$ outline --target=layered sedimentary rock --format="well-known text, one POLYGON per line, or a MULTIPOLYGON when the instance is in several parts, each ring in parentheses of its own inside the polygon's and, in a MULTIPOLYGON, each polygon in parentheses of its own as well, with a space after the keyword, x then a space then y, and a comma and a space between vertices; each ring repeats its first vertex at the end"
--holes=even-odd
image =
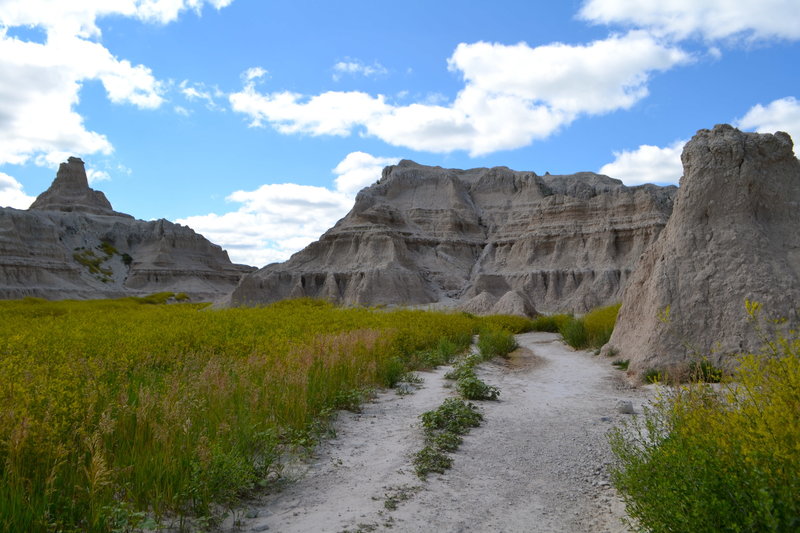
POLYGON ((70 212, 75 211, 85 213, 133 218, 129 215, 114 211, 110 203, 102 192, 90 189, 84 163, 80 158, 69 157, 67 162, 61 163, 55 179, 49 188, 37 197, 29 209, 70 212))
POLYGON ((315 242, 282 264, 273 264, 245 277, 230 298, 233 305, 252 305, 301 296, 323 298, 347 304, 364 305, 393 304, 405 305, 438 303, 463 304, 485 292, 483 299, 505 300, 503 305, 545 311, 582 311, 618 300, 635 261, 663 228, 671 212, 675 187, 640 186, 627 188, 618 180, 592 173, 557 176, 514 171, 504 167, 461 170, 425 166, 402 160, 398 165, 387 167, 378 183, 361 191, 351 212, 315 242))
POLYGON ((165 220, 143 221, 113 210, 103 193, 89 189, 82 160, 71 158, 61 166, 53 185, 35 201, 28 211, 9 208, 0 209, 0 298, 42 297, 51 299, 68 298, 94 298, 142 295, 163 291, 184 292, 194 299, 208 300, 220 298, 230 292, 244 273, 254 269, 231 263, 226 252, 189 228, 165 220))
POLYGON ((745 300, 760 302, 768 316, 787 318, 797 324, 800 301, 800 164, 793 152, 792 141, 786 133, 765 134, 743 133, 727 125, 718 125, 712 130, 700 130, 685 147, 682 156, 684 171, 672 216, 657 240, 638 262, 625 293, 617 325, 605 351, 614 351, 629 361, 632 373, 684 365, 693 358, 708 357, 714 364, 725 366, 731 354, 759 349, 761 341, 753 332, 745 307, 745 300))

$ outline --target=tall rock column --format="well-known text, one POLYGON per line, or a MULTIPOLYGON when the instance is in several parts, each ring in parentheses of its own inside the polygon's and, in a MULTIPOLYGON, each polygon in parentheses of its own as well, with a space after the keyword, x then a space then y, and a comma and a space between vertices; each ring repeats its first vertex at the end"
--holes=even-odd
POLYGON ((782 131, 772 134, 744 133, 728 125, 717 125, 711 130, 700 130, 685 147, 682 156, 684 171, 671 217, 656 241, 641 256, 626 288, 616 328, 604 352, 614 350, 623 358, 630 360, 629 370, 639 374, 651 368, 662 369, 684 364, 697 357, 708 357, 712 363, 725 366, 731 354, 760 349, 760 342, 748 321, 745 300, 761 302, 767 315, 797 321, 800 302, 800 161, 794 156, 791 137, 782 131))

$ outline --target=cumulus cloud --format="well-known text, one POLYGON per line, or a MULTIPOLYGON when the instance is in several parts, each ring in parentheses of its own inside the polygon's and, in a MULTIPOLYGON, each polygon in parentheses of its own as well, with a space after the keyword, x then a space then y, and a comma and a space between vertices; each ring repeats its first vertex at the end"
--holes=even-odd
POLYGON ((740 129, 749 130, 765 133, 774 133, 780 130, 789 133, 796 145, 800 140, 800 101, 793 97, 785 97, 771 102, 765 106, 760 104, 754 106, 740 119, 735 122, 740 129))
POLYGON ((312 242, 344 216, 352 206, 356 192, 364 186, 372 184, 380 178, 383 165, 397 163, 397 158, 376 157, 363 152, 353 152, 345 157, 332 171, 336 175, 334 188, 302 185, 290 183, 264 185, 253 191, 235 191, 226 198, 228 202, 240 204, 239 208, 228 213, 193 216, 178 220, 182 224, 188 225, 211 240, 226 249, 234 262, 260 266, 273 262, 286 260, 293 254, 312 242))
POLYGON ((346 74, 355 76, 360 75, 368 78, 382 76, 388 74, 388 70, 377 61, 370 65, 365 64, 357 59, 346 59, 348 60, 337 62, 333 67, 333 76, 334 81, 338 81, 346 74))
POLYGON ((466 149, 471 155, 481 155, 500 150, 518 148, 547 137, 583 114, 593 115, 629 108, 647 95, 647 83, 651 72, 666 70, 690 61, 692 57, 678 48, 666 46, 644 32, 632 32, 583 45, 554 44, 532 47, 524 43, 509 45, 482 42, 458 45, 448 62, 448 69, 463 76, 464 86, 451 104, 419 102, 403 105, 390 104, 384 95, 372 95, 362 92, 331 91, 312 96, 283 91, 265 93, 258 91, 252 81, 246 81, 243 89, 229 97, 233 109, 249 117, 251 127, 270 126, 285 134, 336 135, 345 136, 356 132, 373 136, 393 145, 440 153, 466 149))
POLYGON ((63 159, 63 154, 110 154, 114 148, 108 138, 101 133, 89 130, 76 110, 82 85, 89 80, 101 81, 109 101, 119 104, 129 104, 142 109, 155 109, 164 103, 165 84, 155 77, 150 68, 116 57, 99 42, 100 31, 96 23, 98 18, 111 15, 134 17, 148 22, 167 23, 176 19, 183 10, 200 11, 206 3, 219 9, 229 4, 231 0, 85 0, 55 3, 51 0, 6 0, 0 3, 0 77, 3 81, 0 91, 0 165, 7 163, 22 164, 32 160, 38 164, 56 164, 63 159), (15 27, 34 27, 43 30, 46 36, 44 42, 25 41, 8 35, 7 29, 15 27))
POLYGON ((106 171, 89 168, 86 169, 87 179, 90 184, 100 181, 110 181, 112 176, 106 171))
POLYGON ((251 117, 250 127, 261 127, 266 121, 282 134, 301 133, 316 135, 330 135, 345 136, 351 133, 354 127, 373 121, 374 116, 387 112, 391 107, 385 103, 383 96, 374 97, 362 92, 342 92, 330 91, 309 98, 299 94, 286 91, 282 92, 263 94, 258 92, 253 83, 249 81, 241 92, 231 94, 229 98, 233 109, 251 117))
POLYGON ((390 157, 376 157, 364 152, 358 151, 347 155, 332 171, 337 175, 335 180, 336 190, 347 195, 353 196, 363 188, 373 184, 381 177, 382 170, 385 166, 397 164, 401 159, 390 157))
MULTIPOLYGON (((681 153, 687 140, 679 140, 666 147, 643 145, 634 150, 625 150, 614 153, 615 160, 603 166, 598 172, 621 180, 627 185, 637 185, 645 183, 677 184, 682 174, 681 153)), ((796 143, 800 136, 800 101, 793 97, 785 97, 771 102, 766 105, 758 104, 754 106, 741 118, 733 121, 734 125, 743 130, 756 131, 762 133, 772 133, 783 131, 789 134, 796 143)))
POLYGON ((655 34, 679 39, 698 36, 710 41, 714 40, 744 38, 748 40, 783 39, 793 40, 800 39, 800 3, 795 0, 633 0, 587 0, 579 12, 579 18, 597 23, 608 24, 618 24, 647 29, 655 34))
POLYGON ((39 26, 65 34, 77 36, 82 38, 99 37, 101 33, 96 23, 97 19, 104 16, 115 15, 138 18, 143 21, 165 24, 176 20, 182 11, 192 10, 199 14, 206 3, 219 10, 227 6, 234 0, 74 0, 67 2, 54 2, 50 0, 6 0, 0 3, 0 20, 3 26, 39 26))
POLYGON ((680 155, 687 140, 679 140, 666 147, 661 147, 650 145, 642 145, 634 150, 614 152, 615 159, 601 168, 599 172, 621 180, 628 186, 650 183, 677 185, 682 174, 682 167, 680 155))
POLYGON ((0 172, 0 207, 11 207, 19 209, 27 209, 36 198, 24 193, 22 184, 12 177, 4 173, 0 172))

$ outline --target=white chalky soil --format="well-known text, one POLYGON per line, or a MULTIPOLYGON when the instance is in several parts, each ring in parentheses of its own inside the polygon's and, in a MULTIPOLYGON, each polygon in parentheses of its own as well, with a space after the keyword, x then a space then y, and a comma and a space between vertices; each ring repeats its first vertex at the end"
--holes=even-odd
POLYGON ((439 406, 447 396, 456 394, 442 377, 449 367, 421 374, 425 381, 420 390, 403 397, 392 391, 382 393, 359 414, 342 413, 335 424, 337 437, 317 448, 314 459, 302 467, 297 479, 280 492, 268 495, 241 513, 239 531, 310 532, 379 531, 412 532, 626 532, 621 520, 625 510, 614 490, 608 485, 606 467, 611 458, 605 432, 628 415, 616 413, 616 400, 631 400, 638 414, 647 400, 647 390, 626 387, 621 374, 608 360, 584 351, 575 351, 561 343, 556 334, 530 333, 516 336, 522 348, 508 361, 499 360, 482 364, 477 373, 482 380, 501 389, 500 402, 478 402, 486 420, 465 436, 463 445, 453 455, 453 468, 443 475, 431 474, 424 483, 415 476, 410 458, 424 445, 418 415, 439 406), (386 508, 387 498, 395 502, 394 509, 386 508))

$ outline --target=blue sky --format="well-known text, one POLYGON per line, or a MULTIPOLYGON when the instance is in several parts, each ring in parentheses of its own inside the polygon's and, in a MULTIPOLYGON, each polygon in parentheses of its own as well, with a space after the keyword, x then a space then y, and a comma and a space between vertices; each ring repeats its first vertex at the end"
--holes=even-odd
POLYGON ((0 204, 24 209, 52 181, 59 162, 74 154, 85 159, 93 187, 104 191, 116 209, 143 219, 165 218, 187 224, 227 249, 233 260, 259 266, 285 258, 320 235, 348 211, 358 190, 378 179, 382 167, 404 157, 425 164, 459 168, 503 166, 540 173, 603 172, 629 183, 678 183, 681 146, 698 130, 724 121, 755 132, 783 130, 800 139, 800 3, 795 0, 632 0, 448 2, 197 0, 0 0, 0 204))

